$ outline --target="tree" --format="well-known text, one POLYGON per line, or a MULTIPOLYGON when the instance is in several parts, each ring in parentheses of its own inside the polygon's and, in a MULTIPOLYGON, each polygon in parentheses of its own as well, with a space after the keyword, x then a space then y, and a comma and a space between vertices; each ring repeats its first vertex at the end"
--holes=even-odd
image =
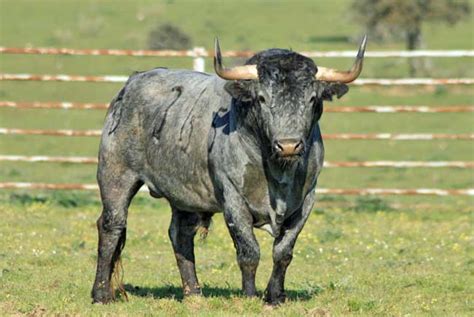
MULTIPOLYGON (((422 23, 426 21, 436 21, 454 25, 462 19, 470 14, 471 8, 468 0, 354 0, 352 6, 352 10, 355 20, 362 22, 373 40, 404 39, 408 50, 414 50, 423 48, 422 23)), ((423 60, 410 59, 410 75, 414 76, 418 69, 425 66, 423 60)))

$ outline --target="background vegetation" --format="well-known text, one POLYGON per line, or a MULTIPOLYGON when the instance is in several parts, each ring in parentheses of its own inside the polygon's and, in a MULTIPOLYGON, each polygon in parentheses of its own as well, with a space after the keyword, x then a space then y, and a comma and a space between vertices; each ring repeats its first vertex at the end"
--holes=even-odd
MULTIPOLYGON (((131 301, 104 307, 90 306, 88 298, 94 272, 96 235, 94 223, 101 209, 96 193, 2 191, 0 198, 0 311, 10 314, 152 314, 251 315, 265 313, 276 315, 374 314, 383 315, 471 315, 473 310, 472 211, 473 199, 468 197, 403 197, 367 198, 322 196, 296 247, 296 258, 287 275, 291 302, 270 312, 259 301, 242 298, 239 292, 240 279, 232 245, 219 214, 207 241, 198 244, 197 256, 200 280, 205 284, 205 298, 181 301, 180 280, 166 232, 170 217, 167 204, 141 195, 132 206, 124 265, 131 301)), ((148 47, 151 31, 164 24, 175 25, 197 45, 210 49, 215 35, 219 36, 224 50, 257 50, 273 47, 291 48, 297 51, 355 49, 364 27, 355 24, 350 11, 352 1, 120 1, 0 0, 0 45, 10 47, 51 47, 143 49, 148 47)), ((124 74, 156 67, 191 68, 191 59, 160 58, 0 55, 1 73, 124 74)), ((399 187, 404 188, 474 188, 474 175, 470 169, 340 169, 324 169, 318 185, 327 188, 399 187)), ((323 133, 403 132, 408 133, 472 133, 473 115, 464 113, 442 114, 345 114, 325 113, 322 120, 323 133)), ((326 159, 330 161, 380 160, 474 160, 474 147, 467 141, 326 141, 326 159)), ((385 88, 351 87, 349 94, 325 107, 341 105, 398 104, 444 106, 474 103, 472 87, 439 87, 385 88)), ((120 88, 121 84, 13 82, 0 82, 0 100, 108 102, 120 88)), ((0 127, 93 129, 101 127, 104 115, 102 111, 0 109, 0 127)), ((0 154, 96 156, 99 139, 20 136, 0 136, 0 154)), ((90 165, 10 163, 0 162, 1 181, 63 182, 90 183, 95 182, 95 167, 90 165)), ((422 24, 426 49, 473 49, 474 20, 470 17, 453 26, 429 22, 422 24)), ((432 77, 474 77, 473 58, 436 58, 430 60, 432 77)), ((410 71, 405 59, 388 59, 367 59, 363 77, 407 77, 410 71)), ((262 291, 271 269, 270 237, 259 233, 263 257, 259 272, 258 288, 262 291)), ((368 50, 404 49, 404 42, 377 43, 370 41, 368 50)), ((336 67, 348 67, 352 60, 324 58, 315 63, 336 67)), ((211 60, 206 60, 207 71, 211 71, 211 60)))
MULTIPOLYGON (((471 9, 469 0, 420 0, 416 1, 394 0, 362 0, 353 2, 354 18, 364 25, 372 40, 403 39, 406 44, 406 49, 411 50, 416 50, 423 49, 425 45, 422 25, 428 21, 439 23, 444 23, 452 26, 460 22, 465 18, 470 18, 471 9)), ((409 58, 410 71, 410 75, 414 76, 422 74, 422 71, 427 72, 430 68, 426 59, 409 58)))

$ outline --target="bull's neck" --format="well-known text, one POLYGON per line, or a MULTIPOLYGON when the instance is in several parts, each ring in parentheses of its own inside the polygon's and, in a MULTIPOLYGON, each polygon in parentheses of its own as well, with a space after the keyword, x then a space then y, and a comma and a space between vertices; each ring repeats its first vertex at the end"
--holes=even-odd
POLYGON ((236 103, 233 103, 229 118, 231 126, 235 129, 241 148, 245 151, 250 160, 257 168, 262 169, 267 181, 268 193, 271 204, 267 210, 269 212, 270 220, 271 234, 277 237, 280 233, 281 227, 284 221, 294 210, 288 205, 289 197, 293 195, 294 191, 299 191, 295 187, 297 179, 295 178, 298 164, 283 166, 270 159, 270 148, 268 140, 265 139, 259 120, 258 114, 252 111, 254 107, 241 108, 237 108, 243 106, 236 103))
POLYGON ((235 130, 241 143, 242 143, 247 152, 250 151, 252 155, 262 161, 262 157, 266 157, 265 152, 269 146, 268 142, 261 131, 258 115, 252 106, 243 104, 234 99, 232 105, 229 118, 230 122, 231 130, 235 130))

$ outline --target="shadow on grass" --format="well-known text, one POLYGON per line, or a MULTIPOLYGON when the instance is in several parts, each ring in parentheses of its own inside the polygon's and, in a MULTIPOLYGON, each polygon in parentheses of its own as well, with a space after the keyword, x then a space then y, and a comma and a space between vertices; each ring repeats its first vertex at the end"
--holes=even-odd
MULTIPOLYGON (((131 284, 126 284, 125 289, 129 294, 140 297, 150 297, 158 299, 173 299, 178 301, 182 301, 184 296, 181 287, 177 287, 173 285, 168 285, 160 287, 147 287, 135 286, 131 284)), ((245 296, 241 290, 236 288, 231 288, 211 287, 205 285, 202 289, 203 297, 219 297, 227 299, 233 297, 243 297, 245 296)), ((306 290, 287 290, 286 292, 288 301, 306 301, 317 295, 306 290)), ((258 292, 258 297, 262 298, 262 293, 258 292)))

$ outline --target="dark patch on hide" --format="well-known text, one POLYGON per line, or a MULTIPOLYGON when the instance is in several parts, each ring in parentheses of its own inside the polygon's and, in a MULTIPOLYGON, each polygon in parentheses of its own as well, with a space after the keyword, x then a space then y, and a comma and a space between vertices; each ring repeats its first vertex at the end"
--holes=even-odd
POLYGON ((167 115, 169 110, 176 102, 182 94, 183 88, 182 86, 176 86, 171 89, 171 91, 175 93, 174 99, 167 105, 165 110, 163 116, 159 116, 162 112, 162 111, 161 107, 158 107, 158 108, 153 115, 153 121, 152 126, 154 127, 152 133, 152 137, 153 137, 158 140, 159 140, 160 134, 163 127, 166 122, 167 115))
MULTIPOLYGON (((191 117, 190 127, 188 135, 187 142, 184 148, 187 148, 191 139, 191 136, 193 128, 193 123, 194 117, 191 118, 192 112, 193 114, 194 107, 190 107, 190 109, 181 127, 179 141, 182 142, 183 138, 184 129, 186 125, 186 124, 190 119, 191 117)), ((194 105, 198 104, 198 103, 204 94, 207 90, 207 87, 204 87, 200 93, 198 97, 194 103, 194 105)))
POLYGON ((109 135, 113 133, 116 129, 118 126, 120 122, 122 110, 122 103, 123 97, 125 93, 125 90, 126 84, 119 92, 117 96, 114 98, 110 104, 111 112, 110 117, 111 115, 112 121, 110 128, 108 132, 109 135))

